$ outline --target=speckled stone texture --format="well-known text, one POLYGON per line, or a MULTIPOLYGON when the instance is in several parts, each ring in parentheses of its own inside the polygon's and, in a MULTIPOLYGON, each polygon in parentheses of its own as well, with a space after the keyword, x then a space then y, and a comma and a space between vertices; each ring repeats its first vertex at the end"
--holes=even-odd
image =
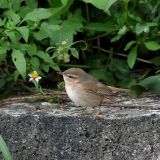
MULTIPOLYGON (((3 106, 0 107, 0 131, 12 153, 14 160, 160 160, 160 114, 159 110, 137 109, 123 109, 106 106, 102 107, 102 111, 103 115, 95 119, 92 113, 96 112, 91 109, 87 109, 87 114, 82 117, 79 116, 79 109, 68 104, 68 106, 61 106, 44 102, 42 103, 30 104, 22 103, 3 106)), ((148 104, 151 101, 147 101, 148 104)), ((152 101, 153 105, 154 101, 152 101)))

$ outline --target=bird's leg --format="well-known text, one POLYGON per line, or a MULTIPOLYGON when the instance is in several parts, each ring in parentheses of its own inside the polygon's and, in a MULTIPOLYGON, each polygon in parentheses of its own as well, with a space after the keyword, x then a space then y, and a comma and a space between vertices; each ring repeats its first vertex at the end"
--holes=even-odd
POLYGON ((95 119, 99 117, 101 115, 102 115, 101 109, 100 108, 102 103, 102 99, 98 107, 98 110, 95 115, 95 119))

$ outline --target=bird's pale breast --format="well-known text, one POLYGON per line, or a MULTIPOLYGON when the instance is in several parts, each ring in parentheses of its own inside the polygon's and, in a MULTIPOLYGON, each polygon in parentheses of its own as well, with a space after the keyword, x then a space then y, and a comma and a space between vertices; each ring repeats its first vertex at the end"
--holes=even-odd
POLYGON ((84 90, 83 89, 81 86, 77 85, 73 86, 69 85, 65 85, 65 88, 67 93, 69 97, 75 104, 75 105, 79 106, 83 106, 87 107, 88 106, 92 107, 100 105, 100 104, 102 100, 102 96, 97 95, 92 93, 87 92, 84 90))

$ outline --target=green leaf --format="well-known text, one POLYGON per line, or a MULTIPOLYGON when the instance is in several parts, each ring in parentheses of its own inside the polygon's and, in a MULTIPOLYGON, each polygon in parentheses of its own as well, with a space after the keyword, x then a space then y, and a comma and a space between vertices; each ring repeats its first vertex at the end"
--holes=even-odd
POLYGON ((72 48, 70 48, 71 53, 74 57, 78 59, 79 58, 79 54, 77 50, 78 49, 72 48))
POLYGON ((25 44, 25 47, 24 47, 30 57, 32 57, 32 56, 37 54, 37 48, 35 44, 25 44))
POLYGON ((99 80, 103 81, 105 83, 113 85, 115 82, 115 80, 112 74, 110 73, 112 72, 107 72, 105 68, 101 68, 99 69, 92 69, 89 73, 95 77, 99 80))
POLYGON ((147 24, 143 24, 137 23, 136 26, 135 31, 137 35, 141 34, 142 32, 146 32, 144 33, 149 32, 149 26, 147 24))
POLYGON ((0 7, 1 9, 10 8, 10 3, 7 2, 9 1, 4 0, 0 0, 0 7))
POLYGON ((15 31, 10 31, 6 30, 5 33, 10 39, 13 43, 16 43, 17 42, 17 38, 18 38, 15 31))
POLYGON ((121 28, 120 29, 118 32, 118 35, 124 35, 127 31, 127 27, 125 25, 121 28))
POLYGON ((134 86, 130 87, 130 93, 132 98, 136 98, 142 94, 145 90, 144 87, 143 87, 139 85, 132 85, 134 86))
POLYGON ((50 66, 48 65, 42 65, 41 67, 44 71, 48 73, 49 69, 50 66))
POLYGON ((0 49, 0 61, 3 60, 5 60, 7 53, 7 51, 10 49, 8 47, 4 45, 5 46, 1 46, 0 49))
POLYGON ((61 0, 51 0, 47 2, 49 3, 51 7, 57 8, 62 6, 63 5, 61 0))
POLYGON ((137 55, 137 46, 136 46, 132 48, 128 55, 127 61, 130 68, 134 68, 133 67, 136 61, 137 55))
POLYGON ((36 22, 42 20, 42 19, 46 19, 50 17, 51 15, 52 17, 51 11, 50 13, 49 9, 39 8, 34 9, 32 12, 31 12, 26 15, 23 20, 25 21, 28 20, 36 22))
POLYGON ((14 81, 17 81, 19 76, 20 76, 20 72, 19 74, 18 70, 15 70, 13 76, 14 81))
POLYGON ((129 88, 134 85, 136 84, 136 79, 135 79, 128 74, 128 75, 124 77, 124 76, 120 79, 122 80, 118 82, 118 86, 120 86, 122 88, 129 88))
POLYGON ((60 26, 58 20, 57 24, 49 24, 45 22, 43 22, 40 28, 40 31, 36 33, 34 33, 34 35, 37 40, 41 40, 49 37, 51 40, 51 44, 60 43, 65 40, 70 43, 72 43, 74 34, 75 34, 79 31, 81 31, 81 29, 83 26, 82 21, 83 21, 80 10, 75 10, 77 11, 73 14, 68 14, 68 16, 67 20, 64 20, 60 26))
POLYGON ((147 41, 149 42, 145 42, 144 44, 148 50, 155 51, 160 49, 160 44, 159 44, 155 41, 147 41))
POLYGON ((18 71, 24 80, 26 79, 26 61, 24 56, 23 53, 22 53, 18 50, 13 50, 12 54, 11 57, 12 55, 12 60, 16 67, 18 71))
POLYGON ((124 49, 124 51, 126 51, 131 48, 132 45, 136 43, 136 41, 131 41, 127 43, 124 49))
POLYGON ((74 0, 61 0, 61 2, 58 0, 57 1, 53 1, 51 2, 50 0, 51 8, 49 9, 53 16, 57 16, 57 17, 61 15, 67 11, 68 11, 71 5, 73 4, 74 0))
POLYGON ((40 64, 39 58, 37 57, 32 57, 30 60, 31 65, 35 68, 33 69, 36 70, 39 68, 40 64))
POLYGON ((47 52, 39 51, 38 51, 36 55, 42 59, 46 62, 51 64, 54 63, 52 59, 48 53, 47 52))
POLYGON ((38 40, 42 40, 48 37, 51 37, 55 35, 51 35, 55 32, 56 33, 58 31, 63 27, 59 25, 49 24, 45 22, 42 22, 40 27, 39 32, 35 32, 34 35, 34 37, 38 40))
POLYGON ((56 71, 60 71, 60 69, 58 65, 56 64, 52 64, 54 65, 49 66, 56 71))
POLYGON ((85 1, 83 2, 90 3, 96 7, 96 8, 101 9, 109 15, 110 15, 110 11, 109 10, 112 5, 119 0, 99 0, 101 1, 95 0, 82 0, 85 1))
POLYGON ((85 25, 85 29, 91 30, 92 31, 105 32, 109 33, 115 31, 116 29, 115 24, 114 23, 110 21, 111 22, 100 23, 96 22, 98 23, 89 23, 86 27, 85 25))
POLYGON ((20 26, 22 27, 16 27, 16 30, 19 31, 26 43, 27 41, 28 43, 29 31, 28 27, 24 26, 20 26))
POLYGON ((5 24, 5 20, 3 18, 3 21, 0 17, 0 26, 4 26, 5 24))
POLYGON ((121 35, 117 35, 113 37, 110 41, 113 42, 117 41, 123 36, 121 35))
POLYGON ((0 137, 0 150, 2 153, 5 160, 12 160, 12 157, 6 144, 1 134, 0 137))
POLYGON ((140 85, 144 87, 149 90, 154 91, 160 91, 160 75, 155 75, 157 76, 151 76, 147 78, 142 80, 142 81, 139 82, 139 86, 140 85))
POLYGON ((61 26, 60 26, 58 30, 53 31, 49 30, 47 31, 46 29, 46 31, 48 35, 51 39, 53 44, 58 43, 60 43, 65 40, 69 43, 72 43, 73 39, 73 36, 78 32, 80 32, 82 27, 83 27, 83 23, 82 23, 83 21, 80 10, 75 10, 77 11, 73 14, 69 14, 68 17, 68 19, 64 21, 63 22, 61 26))
POLYGON ((20 16, 13 11, 11 10, 7 10, 4 14, 7 18, 12 20, 12 21, 15 25, 19 23, 20 21, 20 16))

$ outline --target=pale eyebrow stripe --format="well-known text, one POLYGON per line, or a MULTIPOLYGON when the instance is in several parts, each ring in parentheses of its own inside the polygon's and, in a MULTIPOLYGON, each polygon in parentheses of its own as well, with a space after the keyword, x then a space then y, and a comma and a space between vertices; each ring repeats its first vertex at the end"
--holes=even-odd
POLYGON ((65 75, 70 76, 76 78, 78 77, 78 76, 71 74, 67 74, 65 75))

